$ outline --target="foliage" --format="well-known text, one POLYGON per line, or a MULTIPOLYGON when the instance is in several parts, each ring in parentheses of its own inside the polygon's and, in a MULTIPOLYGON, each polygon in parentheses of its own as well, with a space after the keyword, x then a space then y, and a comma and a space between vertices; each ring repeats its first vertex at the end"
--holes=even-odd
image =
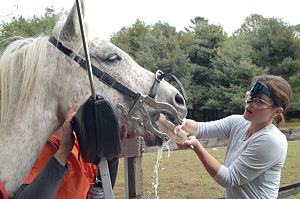
POLYGON ((261 67, 268 68, 270 73, 277 75, 284 75, 289 76, 295 72, 295 71, 283 68, 282 69, 278 66, 286 66, 284 65, 280 65, 286 58, 297 59, 299 56, 299 40, 295 36, 294 29, 287 25, 283 22, 276 19, 273 18, 269 19, 265 19, 260 27, 257 31, 257 37, 249 39, 251 44, 254 48, 256 52, 253 58, 255 64, 261 67), (285 72, 289 72, 286 75, 282 70, 285 70, 285 72))
POLYGON ((260 16, 259 20, 255 20, 256 24, 255 28, 252 28, 251 31, 245 32, 240 32, 240 34, 236 34, 236 37, 244 40, 248 42, 252 48, 251 59, 255 65, 264 70, 269 74, 278 75, 283 77, 288 80, 291 85, 294 95, 293 101, 291 103, 288 107, 288 111, 295 112, 300 110, 300 100, 299 96, 300 86, 299 78, 300 70, 300 47, 299 28, 300 24, 295 26, 291 26, 279 19, 273 18, 261 18, 260 16))
POLYGON ((214 87, 220 91, 214 91, 220 95, 216 96, 211 95, 215 99, 217 99, 220 104, 218 108, 223 110, 229 113, 235 112, 239 112, 243 109, 244 103, 244 95, 246 91, 250 89, 251 81, 252 77, 265 72, 253 64, 250 56, 252 51, 247 42, 242 40, 236 39, 228 39, 224 45, 223 50, 223 54, 221 57, 214 59, 213 64, 213 68, 212 73, 214 74, 211 79, 214 83, 214 87))
POLYGON ((144 48, 144 41, 146 37, 150 27, 143 22, 144 21, 137 20, 132 26, 127 28, 123 27, 121 30, 114 34, 111 40, 112 42, 116 44, 135 59, 135 55, 139 50, 144 48))
POLYGON ((236 36, 241 35, 245 35, 254 34, 260 26, 262 21, 265 18, 261 15, 257 14, 251 14, 245 18, 244 22, 241 26, 237 31, 235 31, 233 35, 236 36))
POLYGON ((226 38, 226 36, 223 31, 223 28, 220 26, 212 24, 209 24, 208 20, 205 19, 201 17, 197 17, 193 20, 191 20, 193 26, 190 26, 190 31, 194 32, 193 37, 193 42, 191 51, 189 53, 189 58, 191 62, 197 64, 201 66, 211 67, 211 63, 213 58, 218 57, 223 43, 226 38))
POLYGON ((51 35, 51 32, 55 24, 58 20, 60 16, 64 14, 63 10, 58 13, 57 14, 53 8, 46 8, 44 14, 40 16, 35 16, 35 15, 31 18, 26 19, 22 16, 14 17, 12 17, 12 19, 2 23, 0 26, 0 42, 3 44, 0 46, 5 46, 6 42, 7 39, 10 43, 9 39, 13 37, 32 37, 40 35, 51 35))

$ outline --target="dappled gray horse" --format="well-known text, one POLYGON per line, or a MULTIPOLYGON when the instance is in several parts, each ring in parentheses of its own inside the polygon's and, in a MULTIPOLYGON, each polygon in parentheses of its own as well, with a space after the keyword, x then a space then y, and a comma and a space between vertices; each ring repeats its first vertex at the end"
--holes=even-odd
MULTIPOLYGON (((41 149, 52 132, 63 123, 65 114, 74 102, 83 103, 90 95, 90 86, 88 80, 87 72, 72 59, 64 54, 48 41, 49 36, 23 39, 12 42, 5 50, 1 56, 0 65, 0 159, 0 179, 4 184, 10 195, 14 194, 31 168, 41 149)), ((109 42, 94 38, 89 40, 90 55, 92 64, 111 75, 124 85, 134 91, 147 95, 153 83, 155 75, 141 67, 124 52, 109 42)), ((82 44, 75 6, 73 7, 65 23, 57 26, 54 31, 54 35, 63 45, 84 57, 82 50, 82 44)), ((161 81, 154 100, 170 104, 177 110, 181 118, 185 117, 187 112, 185 103, 177 89, 165 81, 161 81)), ((95 91, 111 101, 114 108, 119 102, 128 110, 132 104, 132 100, 114 89, 99 81, 95 81, 95 91)), ((145 139, 146 144, 153 142, 154 136, 140 130, 141 134, 145 139)), ((124 115, 120 110, 116 109, 120 123, 124 122, 124 115)), ((135 128, 135 121, 126 121, 131 128, 135 128)), ((157 110, 148 110, 153 113, 157 110)))

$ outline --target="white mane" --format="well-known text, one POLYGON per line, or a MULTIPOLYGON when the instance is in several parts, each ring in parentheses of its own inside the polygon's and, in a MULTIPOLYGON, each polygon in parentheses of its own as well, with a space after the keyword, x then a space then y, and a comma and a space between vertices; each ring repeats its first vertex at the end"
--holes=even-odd
POLYGON ((10 122, 19 116, 25 108, 28 103, 31 99, 35 86, 40 74, 41 69, 45 64, 47 50, 46 46, 48 42, 48 37, 40 37, 36 38, 32 38, 22 39, 12 42, 5 50, 2 54, 0 60, 0 127, 1 129, 6 122, 4 121, 10 121, 10 122))
MULTIPOLYGON (((31 100, 34 89, 40 75, 41 70, 48 63, 45 63, 47 54, 47 50, 46 45, 49 45, 49 36, 41 36, 34 38, 13 37, 18 39, 13 41, 5 50, 2 54, 0 60, 0 129, 8 121, 12 122, 21 115, 29 101, 31 100)), ((56 23, 52 32, 55 37, 59 39, 62 36, 71 42, 73 40, 64 32, 62 32, 63 27, 67 19, 66 16, 62 16, 56 23)), ((85 23, 87 34, 90 36, 87 21, 85 23)), ((71 49, 79 52, 81 44, 79 49, 71 49)))

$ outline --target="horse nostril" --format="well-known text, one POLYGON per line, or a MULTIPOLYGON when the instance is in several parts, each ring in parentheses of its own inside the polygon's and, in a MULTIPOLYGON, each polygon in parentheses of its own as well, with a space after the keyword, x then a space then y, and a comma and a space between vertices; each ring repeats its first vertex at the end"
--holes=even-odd
POLYGON ((175 96, 175 102, 180 105, 184 105, 185 103, 183 97, 177 93, 175 96))

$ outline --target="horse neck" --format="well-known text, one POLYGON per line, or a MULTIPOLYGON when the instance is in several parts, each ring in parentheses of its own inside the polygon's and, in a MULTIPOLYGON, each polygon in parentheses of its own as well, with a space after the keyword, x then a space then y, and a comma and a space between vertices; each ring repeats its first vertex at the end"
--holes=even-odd
POLYGON ((54 130, 61 122, 58 118, 56 112, 56 103, 54 99, 51 99, 51 96, 45 96, 45 91, 43 87, 38 87, 34 95, 34 97, 28 105, 27 108, 21 116, 15 120, 13 124, 5 125, 0 130, 0 180, 3 181, 10 195, 12 196, 24 179, 32 167, 38 155, 48 138, 54 130))
MULTIPOLYGON (((26 116, 27 123, 18 123, 13 126, 6 132, 7 134, 1 138, 0 159, 1 157, 0 174, 0 179, 4 182, 5 186, 10 194, 13 194, 20 185, 31 168, 43 146, 51 133, 57 125, 58 121, 53 117, 51 115, 49 111, 45 111, 44 114, 33 114, 29 112, 26 116)), ((25 117, 21 118, 25 120, 25 117)), ((31 110, 35 110, 34 108, 31 110)))

